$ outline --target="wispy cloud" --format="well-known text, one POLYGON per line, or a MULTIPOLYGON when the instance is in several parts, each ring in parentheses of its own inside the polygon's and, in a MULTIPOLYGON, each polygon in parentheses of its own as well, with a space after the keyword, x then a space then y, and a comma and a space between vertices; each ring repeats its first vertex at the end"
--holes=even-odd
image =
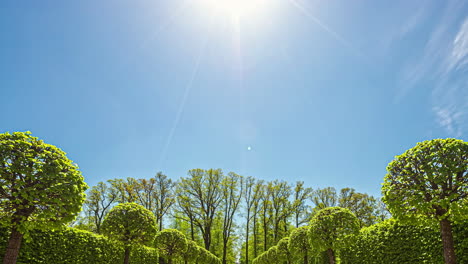
POLYGON ((468 132, 468 17, 463 10, 466 10, 466 1, 451 1, 442 14, 437 24, 433 29, 420 55, 416 57, 402 69, 401 88, 396 95, 397 101, 407 95, 416 86, 421 85, 430 89, 432 109, 435 118, 435 122, 447 132, 449 136, 459 137, 468 132))
POLYGON ((453 42, 453 46, 451 55, 449 59, 449 65, 448 70, 462 70, 463 67, 467 66, 468 62, 468 18, 466 18, 455 38, 453 42))

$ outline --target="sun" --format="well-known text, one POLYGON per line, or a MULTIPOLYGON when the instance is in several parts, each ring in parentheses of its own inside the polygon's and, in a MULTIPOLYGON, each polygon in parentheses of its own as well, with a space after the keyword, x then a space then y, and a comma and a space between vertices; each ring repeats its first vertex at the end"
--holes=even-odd
POLYGON ((267 0, 199 0, 204 2, 204 5, 212 10, 217 13, 222 15, 234 17, 242 17, 254 15, 258 12, 265 8, 265 3, 266 5, 267 0))

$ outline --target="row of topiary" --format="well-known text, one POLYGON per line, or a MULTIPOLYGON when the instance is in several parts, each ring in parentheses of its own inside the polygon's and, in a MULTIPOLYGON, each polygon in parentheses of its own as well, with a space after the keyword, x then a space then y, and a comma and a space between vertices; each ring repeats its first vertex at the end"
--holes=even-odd
MULTIPOLYGON (((96 264, 123 263, 124 257, 124 245, 109 238, 86 231, 71 228, 67 228, 62 230, 31 230, 29 239, 23 241, 17 263, 67 263, 86 264, 91 263, 96 264)), ((153 248, 138 245, 134 245, 131 255, 131 263, 140 263, 142 264, 157 263, 158 259, 158 252, 153 248)), ((5 248, 9 234, 8 230, 3 227, 0 231, 0 252, 5 252, 5 248)))
MULTIPOLYGON (((120 263, 124 261, 125 253, 125 247, 123 243, 113 240, 101 235, 73 228, 66 228, 62 230, 33 230, 29 233, 30 237, 23 242, 17 263, 54 263, 58 264, 65 263, 87 264, 90 263, 97 264, 120 263)), ((199 246, 194 242, 185 238, 182 233, 176 230, 167 229, 160 232, 157 237, 155 244, 162 251, 160 255, 169 258, 166 262, 188 263, 197 263, 201 264, 208 263, 221 263, 220 259, 207 250, 199 246)), ((151 264, 158 263, 158 250, 154 248, 133 244, 130 256, 130 263, 147 264, 151 264)), ((0 228, 0 252, 4 252, 9 233, 8 229, 0 228)))
MULTIPOLYGON (((358 235, 349 237, 349 244, 339 251, 342 264, 351 264, 355 263, 370 264, 419 263, 444 263, 440 233, 437 226, 408 225, 404 225, 393 219, 391 219, 375 225, 362 229, 358 235)), ((468 222, 454 224, 453 229, 455 248, 458 263, 468 263, 468 222)))
MULTIPOLYGON (((361 229, 358 234, 347 236, 336 251, 337 255, 337 262, 343 264, 384 264, 405 263, 409 264, 430 263, 444 263, 440 234, 436 226, 404 225, 392 219, 390 219, 372 226, 361 229)), ((329 263, 329 259, 326 253, 314 247, 314 243, 310 241, 309 226, 304 226, 294 230, 290 236, 282 239, 274 246, 253 260, 253 264, 268 264, 275 263, 298 264, 322 264, 329 263)), ((459 263, 468 263, 468 222, 454 224, 453 229, 457 259, 459 263)))

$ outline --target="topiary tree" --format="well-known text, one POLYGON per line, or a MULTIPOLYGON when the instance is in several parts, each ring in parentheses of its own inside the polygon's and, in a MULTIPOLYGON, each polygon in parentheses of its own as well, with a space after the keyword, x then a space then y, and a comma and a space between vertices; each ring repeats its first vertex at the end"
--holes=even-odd
POLYGON ((427 224, 435 221, 439 223, 442 240, 445 263, 450 264, 455 264, 456 260, 452 230, 452 221, 462 218, 466 219, 468 214, 468 142, 451 138, 447 139, 437 139, 421 142, 401 155, 396 157, 388 166, 382 189, 383 199, 393 216, 401 221, 427 224))
POLYGON ((165 229, 158 233, 155 238, 155 248, 157 248, 162 256, 165 257, 168 262, 168 264, 172 264, 174 259, 178 257, 182 257, 188 248, 188 243, 186 238, 183 233, 175 229, 165 229))
POLYGON ((302 259, 304 264, 309 264, 309 258, 312 248, 309 242, 308 234, 309 228, 308 226, 302 226, 292 231, 289 238, 288 247, 289 250, 293 259, 298 260, 302 259))
POLYGON ((112 208, 105 218, 102 224, 102 233, 111 238, 120 241, 124 244, 125 251, 124 264, 129 264, 130 252, 133 245, 138 244, 150 245, 154 238, 157 231, 156 223, 156 219, 153 213, 137 203, 123 203, 112 208))
POLYGON ((199 251, 200 251, 199 256, 197 259, 197 262, 200 263, 220 264, 222 263, 221 259, 220 259, 209 251, 202 247, 198 247, 199 251))
POLYGON ((317 212, 311 220, 309 224, 309 234, 310 244, 315 248, 321 251, 327 251, 330 264, 335 264, 336 262, 335 251, 340 248, 346 245, 345 241, 345 237, 349 235, 356 234, 359 232, 359 221, 355 215, 348 209, 339 207, 328 207, 330 208, 325 208, 317 212))
POLYGON ((286 264, 290 264, 292 260, 292 257, 288 247, 289 243, 289 237, 285 237, 278 241, 277 248, 278 261, 280 261, 286 264))
POLYGON ((187 247, 186 251, 182 253, 183 259, 185 264, 192 263, 196 263, 196 261, 200 254, 200 248, 195 242, 191 240, 187 240, 187 247))
POLYGON ((0 206, 1 210, 0 224, 8 226, 11 231, 3 262, 5 264, 16 263, 23 237, 28 237, 28 231, 34 228, 45 229, 58 228, 73 220, 80 211, 85 198, 84 192, 87 187, 77 165, 66 157, 66 153, 53 145, 47 144, 35 137, 31 136, 31 132, 15 132, 11 134, 9 133, 0 134, 0 206))

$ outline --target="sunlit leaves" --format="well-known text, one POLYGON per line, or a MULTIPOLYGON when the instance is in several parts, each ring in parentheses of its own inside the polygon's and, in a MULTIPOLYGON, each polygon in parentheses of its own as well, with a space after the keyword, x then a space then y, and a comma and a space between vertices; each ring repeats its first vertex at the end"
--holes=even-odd
POLYGON ((401 155, 396 157, 388 166, 382 190, 383 194, 383 199, 394 216, 402 220, 418 221, 422 222, 446 218, 450 215, 456 218, 465 218, 468 213, 467 201, 468 197, 468 143, 461 140, 450 139, 437 139, 421 142, 401 155))
POLYGON ((54 146, 47 144, 35 137, 31 136, 30 132, 16 132, 0 134, 0 206, 4 215, 0 219, 0 224, 13 225, 25 235, 32 228, 57 228, 74 219, 81 209, 85 196, 84 192, 87 187, 77 165, 66 157, 66 153, 54 146))
POLYGON ((135 203, 125 203, 115 206, 107 215, 102 224, 102 230, 104 234, 129 246, 136 243, 149 245, 153 240, 156 233, 156 221, 153 213, 142 206, 135 203))
POLYGON ((355 215, 351 213, 349 209, 338 207, 330 207, 321 210, 313 217, 309 225, 309 237, 312 247, 324 251, 328 249, 338 249, 345 245, 346 240, 344 239, 349 235, 356 234, 359 230, 359 222, 355 215))

